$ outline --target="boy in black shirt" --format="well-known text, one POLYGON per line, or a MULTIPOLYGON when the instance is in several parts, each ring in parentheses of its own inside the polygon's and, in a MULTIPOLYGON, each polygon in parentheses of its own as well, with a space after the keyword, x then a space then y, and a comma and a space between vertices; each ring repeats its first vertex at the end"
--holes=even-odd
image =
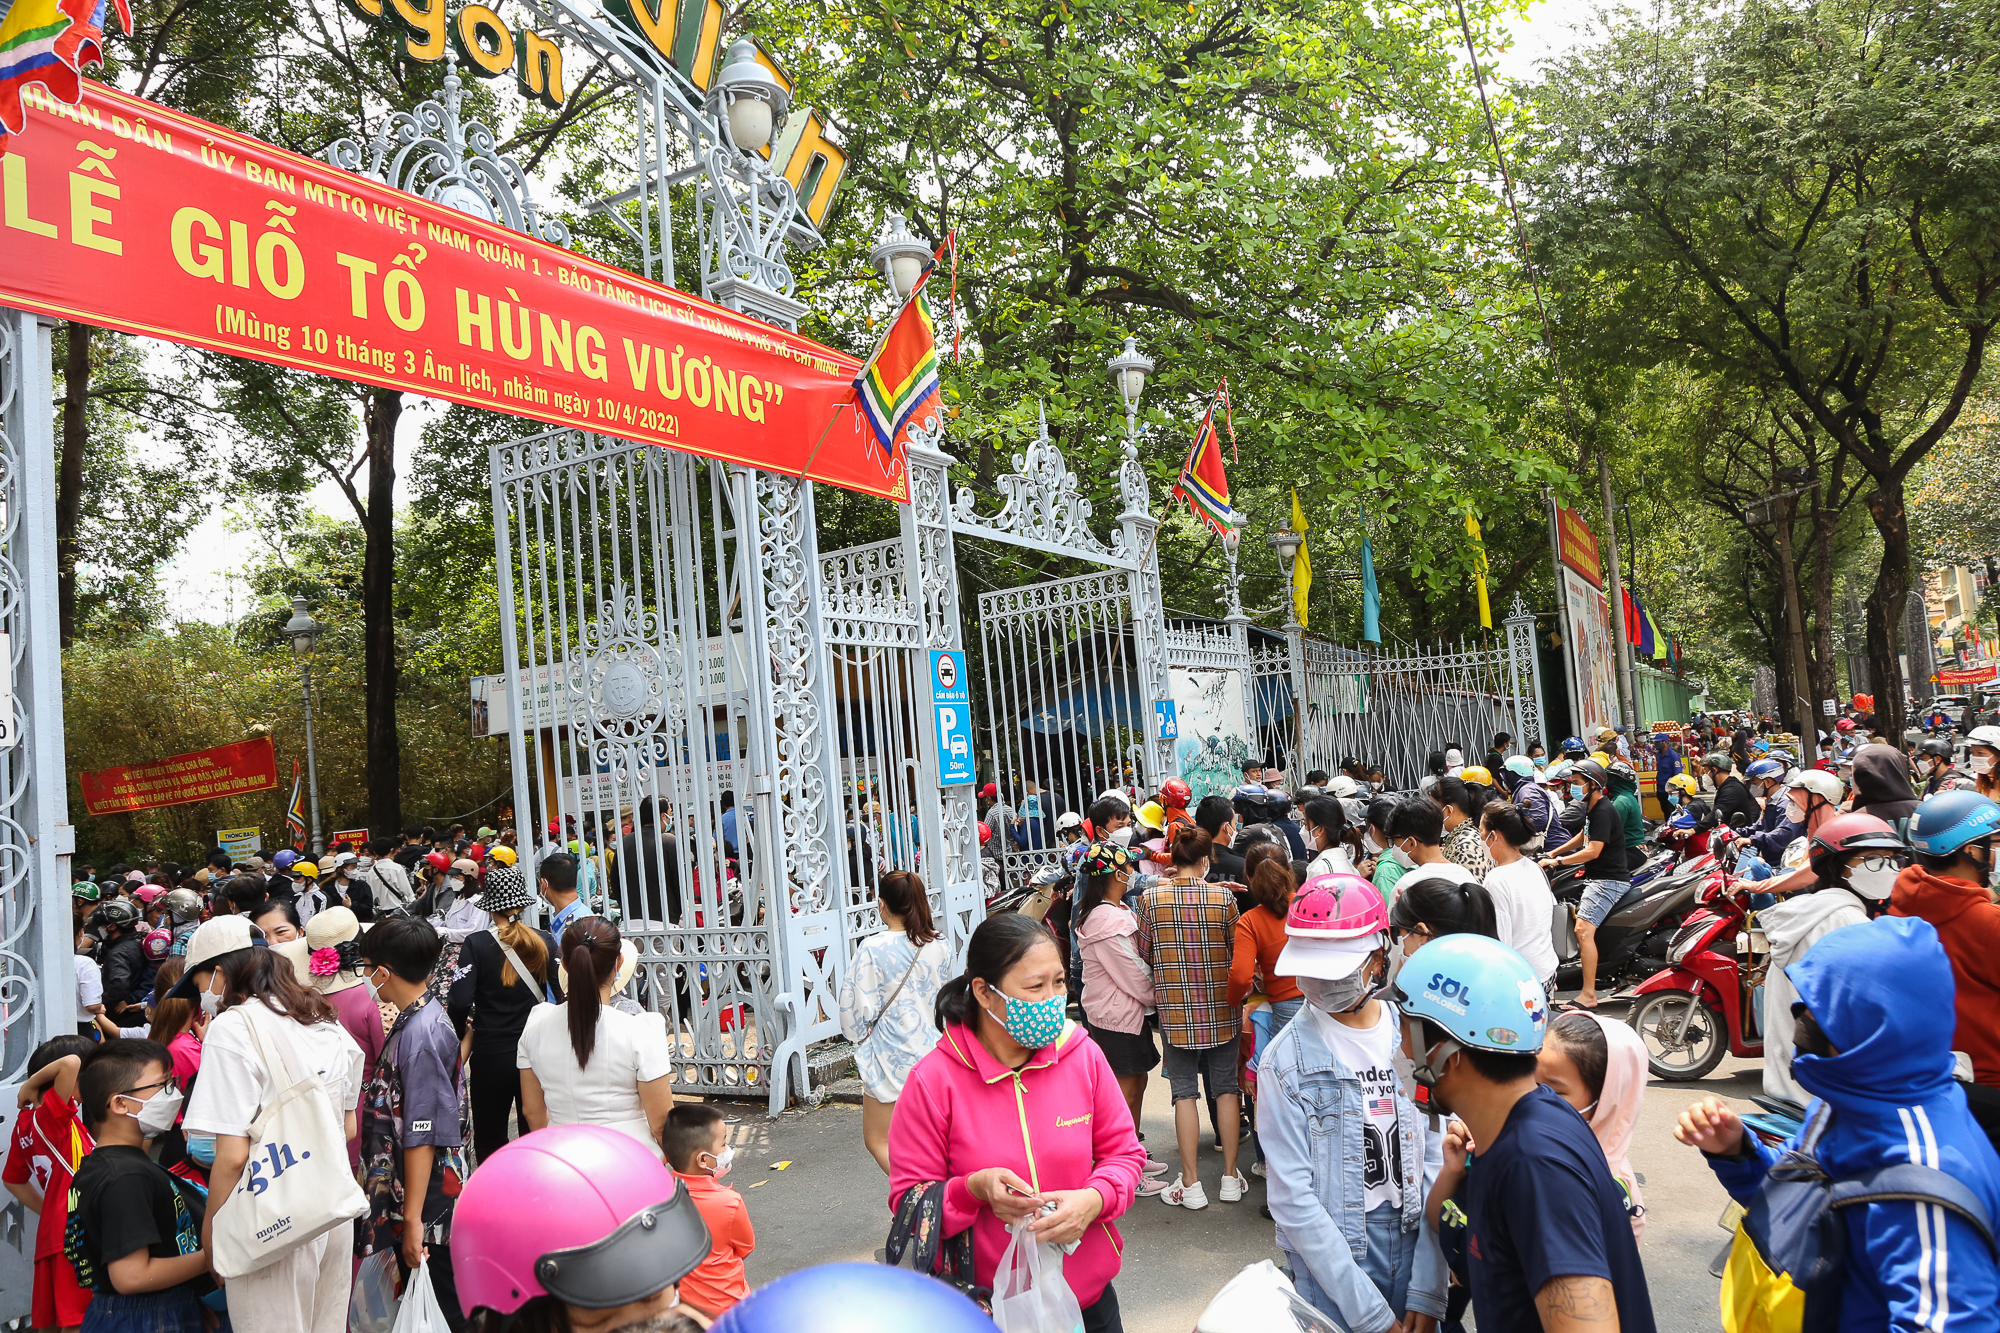
POLYGON ((148 1040, 114 1039, 104 1043, 84 1061, 79 1079, 79 1101, 97 1144, 77 1169, 71 1195, 71 1221, 65 1247, 82 1283, 95 1291, 82 1327, 93 1333, 201 1333, 203 1294, 210 1290, 208 1255, 199 1248, 203 1201, 146 1155, 147 1140, 173 1127, 182 1099, 166 1048, 148 1040))

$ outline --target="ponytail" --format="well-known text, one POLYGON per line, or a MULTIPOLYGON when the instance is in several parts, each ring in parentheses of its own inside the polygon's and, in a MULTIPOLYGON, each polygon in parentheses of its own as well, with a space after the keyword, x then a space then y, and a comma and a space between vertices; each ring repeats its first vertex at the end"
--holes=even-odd
MULTIPOLYGON (((494 934, 501 944, 521 959, 535 974, 534 979, 522 978, 523 984, 531 985, 538 981, 546 986, 548 951, 541 933, 522 925, 518 908, 512 913, 496 916, 493 926, 494 934)), ((511 962, 503 955, 501 981, 503 988, 514 984, 516 974, 511 962)))
POLYGON ((894 870, 881 876, 877 884, 878 896, 890 912, 903 920, 905 933, 912 946, 919 948, 939 938, 932 917, 924 881, 917 875, 906 870, 894 870))
POLYGON ((1246 887, 1255 902, 1281 921, 1288 919, 1290 901, 1297 887, 1288 850, 1272 843, 1260 843, 1245 853, 1246 887))
POLYGON ((567 986, 568 1024, 572 1048, 580 1070, 586 1068, 593 1050, 601 1008, 600 989, 604 980, 615 976, 619 951, 619 935, 616 928, 599 916, 581 917, 568 926, 561 941, 568 975, 567 986))

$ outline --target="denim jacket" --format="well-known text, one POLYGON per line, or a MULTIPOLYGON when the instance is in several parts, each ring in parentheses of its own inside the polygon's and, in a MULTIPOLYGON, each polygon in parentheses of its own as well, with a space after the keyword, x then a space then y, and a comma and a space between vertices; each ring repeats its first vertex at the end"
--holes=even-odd
MULTIPOLYGON (((1384 1333, 1402 1313, 1391 1309, 1358 1263, 1366 1255, 1366 1225, 1363 1198, 1364 1129, 1367 1122, 1360 1083, 1338 1063, 1319 1036, 1312 1018, 1302 1013, 1258 1057, 1257 1130, 1267 1165, 1268 1204, 1278 1227, 1278 1244, 1307 1262, 1316 1281, 1335 1301, 1352 1333, 1384 1333)), ((1421 1230, 1407 1287, 1408 1310, 1444 1318, 1448 1270, 1436 1237, 1423 1219, 1424 1201, 1442 1165, 1442 1135, 1406 1097, 1395 1097, 1401 1148, 1401 1221, 1404 1232, 1421 1230)))

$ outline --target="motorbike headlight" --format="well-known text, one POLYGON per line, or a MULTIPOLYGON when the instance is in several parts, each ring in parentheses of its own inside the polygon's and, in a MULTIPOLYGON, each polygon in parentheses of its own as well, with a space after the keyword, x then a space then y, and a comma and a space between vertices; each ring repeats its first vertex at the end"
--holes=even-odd
POLYGON ((1682 963, 1694 950, 1710 922, 1704 922, 1696 925, 1684 926, 1674 937, 1668 950, 1668 962, 1677 965, 1682 963))

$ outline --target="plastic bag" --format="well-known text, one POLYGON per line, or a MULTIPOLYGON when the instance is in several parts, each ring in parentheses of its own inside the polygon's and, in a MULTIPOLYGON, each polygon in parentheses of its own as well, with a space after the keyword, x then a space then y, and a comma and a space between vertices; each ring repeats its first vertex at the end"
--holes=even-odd
POLYGON ((411 1275, 396 1313, 393 1333, 450 1333, 439 1302, 435 1296, 426 1261, 411 1275))
POLYGON ((1028 1229, 1032 1217, 1011 1228, 1011 1239, 996 1268, 993 1281, 993 1318, 1002 1333, 1080 1333, 1083 1311, 1062 1274, 1062 1252, 1053 1244, 1037 1241, 1028 1229))
POLYGON ((349 1333, 392 1333, 397 1313, 396 1283, 399 1275, 394 1250, 375 1250, 362 1260, 355 1275, 350 1302, 349 1333))
POLYGON ((1268 1259, 1244 1268, 1222 1288, 1206 1307, 1195 1325, 1195 1333, 1341 1333, 1337 1325, 1298 1296, 1291 1280, 1268 1259))

